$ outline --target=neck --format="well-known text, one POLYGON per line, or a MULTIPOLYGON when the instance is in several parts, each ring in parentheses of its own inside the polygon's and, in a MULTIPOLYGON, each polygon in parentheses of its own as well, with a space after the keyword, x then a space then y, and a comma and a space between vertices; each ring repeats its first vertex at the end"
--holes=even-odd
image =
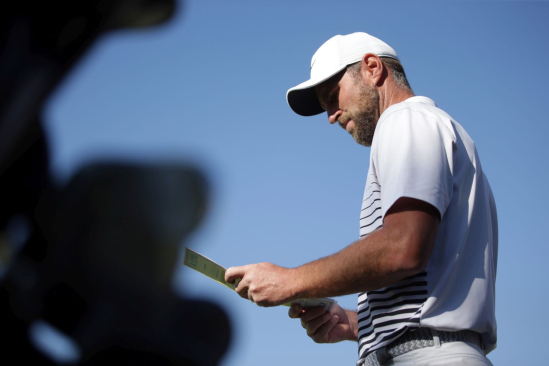
POLYGON ((414 96, 414 93, 410 90, 406 88, 399 87, 391 83, 384 83, 379 89, 379 93, 380 97, 379 102, 379 110, 380 116, 388 108, 392 105, 399 103, 409 98, 414 96))

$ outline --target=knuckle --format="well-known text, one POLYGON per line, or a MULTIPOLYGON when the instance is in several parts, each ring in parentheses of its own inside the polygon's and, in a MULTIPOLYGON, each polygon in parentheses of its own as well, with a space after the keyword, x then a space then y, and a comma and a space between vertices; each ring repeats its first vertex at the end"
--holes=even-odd
POLYGON ((314 342, 317 343, 323 343, 323 337, 320 335, 316 334, 311 337, 314 342))

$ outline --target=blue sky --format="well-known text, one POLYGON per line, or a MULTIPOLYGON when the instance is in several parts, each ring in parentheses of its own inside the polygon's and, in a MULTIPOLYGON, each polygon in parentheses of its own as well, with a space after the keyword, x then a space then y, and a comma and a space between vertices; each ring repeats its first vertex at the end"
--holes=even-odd
MULTIPOLYGON (((357 239, 359 211, 368 165, 369 149, 356 145, 343 129, 329 125, 325 115, 306 118, 293 114, 284 99, 287 89, 307 79, 311 55, 324 41, 337 34, 365 31, 386 41, 398 52, 415 94, 428 96, 464 126, 475 142, 498 205, 500 242, 497 287, 498 348, 488 356, 497 365, 544 364, 542 351, 548 318, 546 314, 549 243, 543 228, 549 223, 547 186, 548 168, 546 148, 549 131, 547 112, 549 76, 545 65, 549 57, 549 2, 516 1, 279 1, 275 2, 190 0, 179 4, 176 14, 166 25, 152 29, 119 31, 101 38, 71 73, 49 101, 44 115, 53 158, 53 169, 60 184, 67 181, 83 164, 100 159, 156 162, 168 160, 196 166, 206 175, 211 187, 207 217, 186 244, 227 267, 267 261, 291 268, 337 251, 357 239)), ((317 345, 309 339, 297 321, 287 318, 287 308, 259 308, 182 265, 174 274, 174 288, 184 296, 210 299, 220 303, 231 317, 234 330, 231 348, 224 360, 223 366, 274 365, 286 364, 353 365, 356 361, 356 344, 317 345)), ((356 297, 351 295, 337 299, 346 308, 356 308, 356 297)))

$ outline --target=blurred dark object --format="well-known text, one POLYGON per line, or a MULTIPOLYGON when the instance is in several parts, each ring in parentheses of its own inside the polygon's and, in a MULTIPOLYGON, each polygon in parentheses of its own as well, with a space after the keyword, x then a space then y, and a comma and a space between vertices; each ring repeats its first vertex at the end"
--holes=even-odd
POLYGON ((20 337, 29 339, 31 346, 54 358, 59 357, 65 363, 73 363, 72 359, 89 364, 101 364, 110 360, 125 360, 133 364, 216 365, 228 345, 228 320, 216 305, 198 301, 184 301, 173 294, 170 287, 172 274, 178 259, 178 243, 193 230, 201 219, 205 207, 206 185, 197 170, 175 166, 135 166, 106 163, 89 166, 82 170, 62 192, 44 194, 35 212, 37 226, 28 244, 29 248, 42 242, 49 244, 44 253, 22 251, 7 274, 5 281, 13 314, 28 331, 20 337), (68 336, 72 343, 69 350, 57 351, 58 345, 37 337, 48 337, 48 331, 68 336))
POLYGON ((29 130, 37 129, 31 124, 37 124, 42 104, 44 100, 74 63, 102 33, 116 28, 150 26, 162 23, 172 15, 174 8, 174 0, 89 0, 71 1, 67 0, 47 1, 19 0, 14 1, 0 0, 0 48, 2 52, 0 59, 0 173, 36 140, 36 135, 28 134, 29 130))
POLYGON ((168 19, 173 11, 173 1, 117 0, 32 2, 26 0, 14 2, 2 1, 0 14, 2 55, 0 59, 0 208, 0 318, 3 343, 0 363, 108 365, 112 363, 139 365, 217 365, 228 346, 230 329, 227 317, 216 304, 181 299, 171 292, 171 279, 178 257, 178 247, 201 220, 206 200, 206 185, 201 174, 193 168, 171 165, 130 165, 105 162, 84 168, 66 188, 58 189, 51 182, 47 144, 39 120, 43 102, 73 64, 102 32, 115 28, 152 25, 168 19))

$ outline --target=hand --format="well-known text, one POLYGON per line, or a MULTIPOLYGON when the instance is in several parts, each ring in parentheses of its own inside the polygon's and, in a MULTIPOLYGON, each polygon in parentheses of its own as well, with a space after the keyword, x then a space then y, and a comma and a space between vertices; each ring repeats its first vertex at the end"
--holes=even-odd
POLYGON ((304 308, 298 304, 293 304, 289 311, 290 318, 300 318, 302 327, 307 330, 307 335, 312 338, 315 343, 334 343, 346 340, 358 340, 355 331, 357 325, 356 320, 356 313, 344 309, 337 305, 333 308, 331 312, 326 312, 323 307, 304 308))
POLYGON ((294 299, 291 297, 294 295, 290 286, 295 283, 295 279, 291 279, 290 269, 280 267, 270 263, 261 263, 255 264, 228 268, 225 274, 225 282, 234 283, 236 279, 242 278, 235 289, 240 296, 258 304, 260 306, 277 306, 294 299))

